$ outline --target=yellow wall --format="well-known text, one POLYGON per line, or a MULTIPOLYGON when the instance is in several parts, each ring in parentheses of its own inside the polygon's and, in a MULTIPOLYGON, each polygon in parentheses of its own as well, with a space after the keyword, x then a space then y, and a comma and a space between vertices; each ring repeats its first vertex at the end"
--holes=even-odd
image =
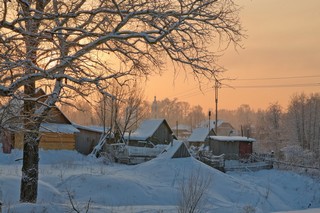
MULTIPOLYGON (((54 133, 41 133, 41 137, 40 141, 39 148, 55 150, 74 150, 75 148, 75 136, 74 134, 54 133)), ((15 136, 15 143, 14 147, 18 149, 22 149, 23 145, 23 133, 16 133, 15 136)))

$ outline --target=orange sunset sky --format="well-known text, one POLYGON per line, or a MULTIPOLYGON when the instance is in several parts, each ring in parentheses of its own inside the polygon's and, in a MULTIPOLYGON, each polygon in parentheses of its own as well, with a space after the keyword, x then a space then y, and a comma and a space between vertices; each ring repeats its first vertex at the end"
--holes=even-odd
MULTIPOLYGON (((235 109, 242 104, 249 104, 252 109, 266 109, 270 103, 279 102, 285 111, 292 94, 304 92, 308 94, 320 92, 320 0, 315 0, 234 0, 242 8, 240 14, 241 22, 247 36, 242 43, 244 49, 238 48, 236 52, 232 45, 217 63, 227 69, 223 76, 236 80, 224 82, 234 88, 223 87, 219 91, 219 109, 235 109)), ((205 111, 215 108, 213 83, 202 83, 202 93, 198 84, 191 75, 185 75, 183 71, 179 72, 178 76, 174 75, 173 70, 168 66, 165 72, 160 76, 152 76, 146 83, 145 94, 147 101, 152 101, 155 95, 159 101, 167 97, 171 99, 176 98, 180 101, 185 101, 193 105, 201 105, 205 111)))

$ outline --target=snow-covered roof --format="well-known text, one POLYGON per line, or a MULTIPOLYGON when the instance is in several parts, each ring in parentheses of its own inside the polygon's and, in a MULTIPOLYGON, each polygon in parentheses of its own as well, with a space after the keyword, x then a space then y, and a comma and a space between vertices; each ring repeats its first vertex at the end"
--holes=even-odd
MULTIPOLYGON (((201 122, 200 127, 207 128, 209 128, 209 123, 210 125, 210 129, 214 129, 216 124, 215 120, 210 120, 210 123, 209 120, 201 122)), ((223 120, 219 120, 217 121, 218 127, 223 123, 225 122, 223 120)))
POLYGON ((183 130, 190 131, 191 127, 188 125, 182 124, 177 125, 179 126, 174 126, 173 125, 172 130, 178 130, 176 129, 180 130, 183 130))
MULTIPOLYGON (((74 123, 72 124, 75 128, 80 129, 81 129, 94 132, 103 133, 104 131, 104 127, 102 126, 87 126, 79 125, 74 123)), ((105 131, 107 132, 110 128, 111 127, 105 127, 105 131)))
POLYGON ((71 134, 79 132, 79 130, 72 125, 71 124, 67 124, 49 123, 42 123, 40 127, 40 132, 49 132, 64 133, 71 134))
POLYGON ((188 139, 189 142, 198 142, 205 141, 205 140, 207 137, 209 133, 209 129, 207 128, 198 128, 194 129, 192 133, 188 139))
POLYGON ((133 132, 130 136, 130 139, 135 140, 145 140, 152 136, 155 132, 160 126, 163 122, 166 122, 165 119, 150 119, 152 120, 147 120, 143 121, 137 130, 133 132))
POLYGON ((253 142, 257 141, 255 139, 241 136, 210 136, 210 140, 211 139, 218 141, 222 141, 235 142, 239 141, 248 142, 253 142))
MULTIPOLYGON (((180 147, 181 146, 185 146, 182 141, 174 140, 173 141, 173 142, 168 145, 167 146, 163 152, 156 158, 160 159, 169 158, 173 158, 173 157, 180 147)), ((189 155, 191 156, 190 153, 189 155)))

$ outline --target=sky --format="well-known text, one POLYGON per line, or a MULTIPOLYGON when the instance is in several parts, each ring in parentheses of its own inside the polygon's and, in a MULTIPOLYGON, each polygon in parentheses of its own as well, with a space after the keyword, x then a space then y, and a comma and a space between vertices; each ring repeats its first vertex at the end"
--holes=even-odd
MULTIPOLYGON (((295 0, 234 0, 241 7, 240 18, 247 37, 242 43, 243 47, 236 50, 231 46, 219 59, 218 64, 227 69, 223 76, 234 80, 225 81, 218 93, 218 109, 236 109, 242 104, 248 104, 253 110, 265 109, 272 103, 278 102, 285 111, 292 96, 303 92, 307 94, 320 92, 320 0, 301 1, 295 0)), ((155 95, 159 101, 167 97, 171 99, 176 98, 180 101, 189 102, 192 106, 201 105, 205 112, 209 109, 215 109, 215 103, 214 82, 201 84, 201 91, 198 84, 191 75, 187 75, 180 71, 177 77, 168 65, 166 70, 161 76, 157 75, 152 76, 146 83, 145 93, 147 100, 152 101, 155 95)))

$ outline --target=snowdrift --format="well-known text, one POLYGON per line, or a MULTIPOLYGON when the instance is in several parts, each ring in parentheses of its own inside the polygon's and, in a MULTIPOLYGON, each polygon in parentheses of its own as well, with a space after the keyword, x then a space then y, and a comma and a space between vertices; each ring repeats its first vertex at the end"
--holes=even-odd
POLYGON ((197 175, 202 179, 210 182, 204 194, 201 206, 202 212, 243 212, 253 210, 257 212, 264 212, 285 211, 320 206, 320 184, 316 180, 289 172, 273 170, 255 172, 229 173, 225 174, 206 165, 191 157, 185 158, 171 158, 169 151, 161 156, 150 161, 138 165, 104 164, 102 160, 87 157, 71 151, 40 151, 40 175, 38 200, 37 204, 19 204, 19 192, 21 172, 21 161, 17 161, 23 154, 15 149, 11 155, 0 153, 0 188, 2 192, 3 212, 72 212, 72 204, 80 211, 84 213, 88 207, 90 212, 177 212, 178 205, 181 198, 181 186, 192 176, 197 175))

